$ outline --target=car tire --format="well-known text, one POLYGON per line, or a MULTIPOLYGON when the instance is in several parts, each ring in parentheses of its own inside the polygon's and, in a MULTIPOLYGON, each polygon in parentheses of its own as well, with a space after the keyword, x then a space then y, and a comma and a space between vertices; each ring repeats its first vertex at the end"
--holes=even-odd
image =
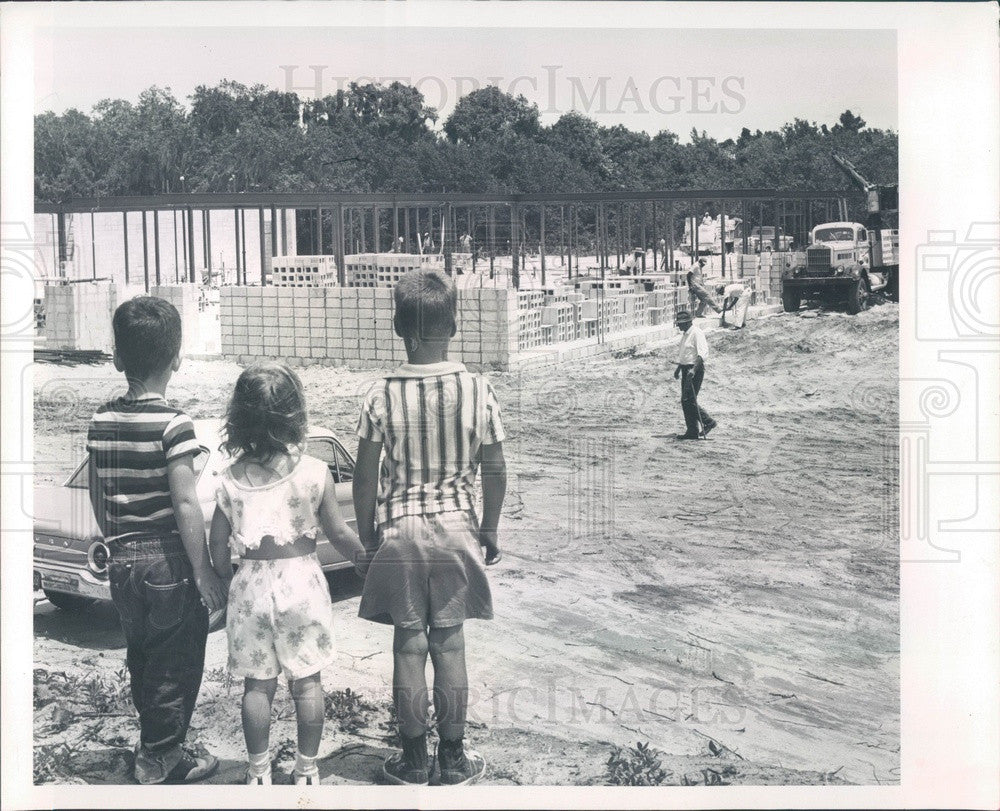
POLYGON ((45 596, 54 607, 66 611, 82 611, 94 602, 89 598, 43 589, 45 596))
POLYGON ((870 294, 867 281, 863 278, 858 278, 852 283, 848 289, 847 304, 846 308, 848 313, 853 315, 859 313, 863 310, 867 309, 870 304, 870 294))
POLYGON ((782 290, 781 299, 782 297, 782 305, 785 312, 796 312, 799 310, 801 302, 801 297, 797 292, 785 290, 782 290))

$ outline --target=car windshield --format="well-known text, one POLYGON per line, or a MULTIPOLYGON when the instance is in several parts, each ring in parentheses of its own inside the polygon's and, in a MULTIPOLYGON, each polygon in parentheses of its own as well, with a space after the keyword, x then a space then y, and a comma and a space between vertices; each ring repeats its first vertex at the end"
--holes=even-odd
POLYGON ((854 237, 854 232, 852 228, 846 227, 840 227, 836 228, 827 228, 819 229, 815 232, 814 241, 818 242, 829 241, 853 241, 854 237))
MULTIPOLYGON (((88 469, 89 455, 67 482, 65 486, 78 489, 88 489, 89 485, 88 478, 88 469)), ((206 465, 209 458, 209 451, 205 448, 201 446, 193 461, 193 465, 196 478, 199 478, 206 465)))

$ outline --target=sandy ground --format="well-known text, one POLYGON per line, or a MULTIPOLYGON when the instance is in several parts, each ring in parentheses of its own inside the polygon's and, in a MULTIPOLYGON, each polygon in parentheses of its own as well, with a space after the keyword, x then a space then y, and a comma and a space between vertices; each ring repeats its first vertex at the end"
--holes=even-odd
MULTIPOLYGON (((853 318, 840 313, 784 315, 751 322, 744 332, 715 332, 701 402, 720 423, 708 442, 678 442, 672 437, 683 428, 668 344, 532 372, 491 375, 505 409, 510 485, 502 522, 505 560, 491 571, 497 620, 466 628, 471 692, 468 738, 490 762, 484 784, 605 784, 612 747, 647 743, 660 752, 665 784, 717 782, 750 784, 895 783, 899 781, 899 667, 896 472, 898 308, 885 304, 853 318)), ((42 598, 35 606, 36 781, 128 783, 135 730, 122 674, 124 642, 112 607, 102 604, 79 616, 57 611, 42 598)), ((391 630, 356 619, 359 585, 351 574, 330 578, 339 624, 340 663, 324 673, 324 684, 334 698, 320 755, 323 783, 369 783, 390 747, 391 630)), ((95 405, 120 385, 110 366, 68 368, 40 365, 36 367, 36 453, 39 483, 60 480, 79 451, 72 450, 95 405)), ((225 634, 210 635, 206 675, 190 738, 223 759, 214 782, 240 782, 245 757, 239 719, 240 688, 225 673, 225 634)), ((313 419, 350 438, 362 390, 379 372, 313 367, 302 371, 313 419)), ((239 369, 234 363, 186 361, 171 387, 171 399, 195 417, 218 416, 239 369)), ((271 738, 282 777, 291 770, 295 724, 286 690, 281 689, 271 738)))

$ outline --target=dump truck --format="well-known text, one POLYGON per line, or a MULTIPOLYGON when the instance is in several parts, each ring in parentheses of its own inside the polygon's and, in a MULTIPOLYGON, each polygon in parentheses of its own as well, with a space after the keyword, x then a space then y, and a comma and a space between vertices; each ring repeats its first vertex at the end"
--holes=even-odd
POLYGON ((817 299, 830 304, 845 303, 848 313, 855 314, 868 307, 873 293, 880 293, 894 300, 898 294, 898 229, 889 227, 889 215, 898 213, 898 188, 896 184, 874 184, 865 179, 848 160, 834 154, 833 159, 864 192, 868 215, 865 223, 842 221, 823 223, 815 226, 810 233, 810 243, 805 252, 805 262, 785 269, 782 279, 782 304, 786 312, 797 312, 803 299, 817 299))

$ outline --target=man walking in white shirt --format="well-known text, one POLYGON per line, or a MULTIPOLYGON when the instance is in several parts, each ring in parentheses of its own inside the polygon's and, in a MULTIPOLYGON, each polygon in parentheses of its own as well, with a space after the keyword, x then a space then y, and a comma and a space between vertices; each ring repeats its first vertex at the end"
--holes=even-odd
POLYGON ((705 436, 718 424, 698 404, 698 396, 704 376, 704 363, 709 353, 708 343, 701 329, 693 325, 690 312, 682 310, 677 313, 675 320, 676 326, 683 334, 677 350, 674 378, 681 380, 681 402, 686 424, 686 432, 677 439, 697 439, 701 436, 705 436))

